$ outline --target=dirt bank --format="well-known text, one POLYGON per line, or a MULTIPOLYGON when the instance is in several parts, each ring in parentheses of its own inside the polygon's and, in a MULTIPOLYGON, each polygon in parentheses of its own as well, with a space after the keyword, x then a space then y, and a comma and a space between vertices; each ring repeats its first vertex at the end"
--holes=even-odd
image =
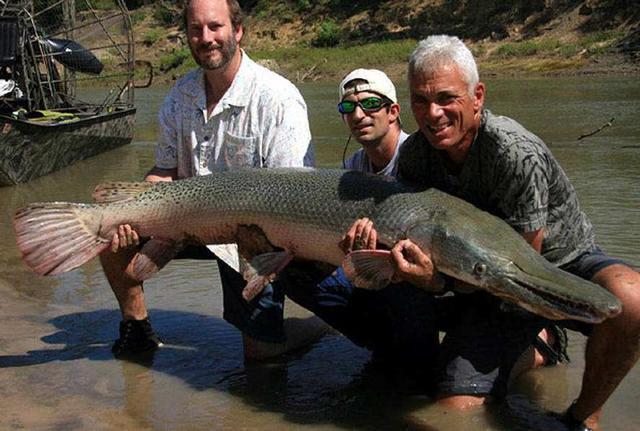
MULTIPOLYGON (((440 0, 408 0, 399 4, 395 1, 323 0, 312 2, 303 0, 255 1, 241 1, 248 14, 243 45, 253 57, 261 60, 296 82, 334 80, 342 76, 356 64, 382 68, 396 78, 404 74, 406 57, 417 40, 429 34, 446 33, 459 35, 471 46, 484 76, 517 75, 640 74, 640 10, 630 2, 622 0, 546 0, 503 2, 444 2, 440 0), (388 52, 378 50, 380 45, 388 45, 388 52)), ((139 59, 151 61, 155 65, 156 82, 172 81, 193 66, 180 25, 180 10, 178 6, 166 2, 147 5, 132 11, 139 59)))

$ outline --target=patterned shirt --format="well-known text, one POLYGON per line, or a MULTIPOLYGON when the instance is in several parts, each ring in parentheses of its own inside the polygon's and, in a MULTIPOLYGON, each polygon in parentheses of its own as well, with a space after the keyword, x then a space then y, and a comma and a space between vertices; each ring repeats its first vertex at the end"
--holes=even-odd
POLYGON ((398 163, 398 156, 402 145, 409 135, 405 132, 401 131, 397 145, 393 156, 389 163, 382 169, 376 172, 369 158, 363 148, 360 149, 347 160, 344 165, 345 169, 355 170, 383 175, 387 175, 395 177, 397 175, 398 163))
MULTIPOLYGON (((315 162, 306 105, 299 91, 291 82, 254 62, 242 51, 241 65, 230 87, 208 116, 203 72, 200 68, 192 71, 178 81, 165 98, 159 114, 160 134, 156 151, 156 166, 165 169, 177 169, 179 178, 205 175, 217 171, 246 167, 288 167, 313 166, 315 162)), ((208 246, 212 251, 234 269, 239 270, 240 266, 236 244, 208 246)))
POLYGON ((406 141, 399 157, 399 178, 420 188, 435 187, 466 200, 474 205, 503 219, 518 232, 530 232, 540 229, 546 230, 542 247, 542 255, 558 266, 566 263, 594 246, 594 237, 591 223, 580 208, 576 193, 567 176, 542 140, 515 121, 507 117, 493 115, 490 111, 484 109, 479 131, 459 172, 454 175, 447 170, 443 152, 432 147, 421 132, 414 133, 406 141))
POLYGON ((231 85, 208 117, 207 111, 203 69, 195 69, 178 81, 166 97, 159 114, 160 134, 156 154, 156 166, 165 169, 178 168, 178 177, 182 178, 242 167, 264 167, 313 166, 314 158, 306 105, 300 93, 291 82, 254 62, 243 52, 240 67, 231 85))

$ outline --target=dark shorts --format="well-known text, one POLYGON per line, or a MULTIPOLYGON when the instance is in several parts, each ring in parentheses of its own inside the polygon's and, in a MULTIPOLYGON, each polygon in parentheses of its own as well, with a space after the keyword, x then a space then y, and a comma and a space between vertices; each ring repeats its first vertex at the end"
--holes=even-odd
MULTIPOLYGON (((605 254, 597 245, 593 249, 582 254, 572 261, 559 267, 566 271, 586 280, 592 280, 597 273, 607 267, 616 264, 621 264, 629 266, 627 263, 620 259, 610 257, 605 254)), ((568 329, 580 332, 584 335, 589 336, 594 325, 576 321, 562 321, 559 325, 568 329)))
POLYGON ((254 299, 248 302, 242 297, 242 291, 245 286, 246 282, 241 275, 223 261, 217 258, 214 253, 204 246, 188 246, 177 255, 174 259, 188 259, 213 260, 217 262, 220 275, 223 293, 223 318, 242 332, 260 341, 276 343, 283 342, 285 338, 283 326, 284 302, 284 287, 275 283, 267 285, 254 299))
POLYGON ((206 247, 192 246, 184 249, 175 259, 193 259, 216 260, 219 268, 223 292, 224 319, 244 333, 263 342, 283 342, 285 338, 283 327, 284 301, 285 295, 320 318, 358 345, 372 351, 380 358, 409 366, 418 366, 428 369, 433 367, 438 341, 438 334, 434 321, 434 297, 408 284, 396 284, 379 291, 369 291, 355 288, 346 278, 340 267, 332 273, 333 267, 304 261, 294 261, 252 301, 248 302, 241 295, 246 282, 241 275, 219 259, 206 247))
MULTIPOLYGON (((523 310, 504 305, 496 298, 484 293, 475 293, 468 295, 455 295, 445 304, 437 309, 440 315, 439 326, 446 334, 441 346, 438 363, 438 394, 443 395, 486 395, 503 396, 506 392, 509 375, 518 357, 532 344, 540 330, 548 325, 557 324, 588 335, 591 329, 591 325, 573 321, 552 322, 523 310)), ((590 281, 597 272, 613 264, 626 264, 622 261, 607 256, 596 246, 593 250, 584 253, 560 268, 590 281)))
POLYGON ((379 291, 373 291, 355 288, 346 278, 341 267, 328 275, 326 269, 317 267, 312 263, 294 262, 279 276, 279 281, 284 283, 287 297, 312 312, 356 344, 372 351, 375 359, 380 363, 396 366, 419 368, 423 370, 433 369, 438 345, 438 333, 435 322, 435 297, 407 283, 393 284, 379 291))
MULTIPOLYGON (((503 396, 506 392, 509 376, 516 360, 533 342, 542 328, 551 324, 557 324, 511 305, 506 306, 500 299, 482 292, 435 297, 406 284, 391 285, 380 291, 368 291, 354 288, 339 267, 333 274, 324 267, 306 262, 293 261, 279 277, 251 302, 246 302, 241 295, 245 282, 239 274, 218 259, 206 248, 200 247, 185 251, 176 258, 217 259, 220 270, 224 299, 224 318, 243 332, 261 341, 280 342, 284 340, 283 323, 284 295, 321 318, 356 344, 383 356, 392 357, 410 367, 420 367, 424 370, 431 370, 438 395, 486 395, 503 396), (442 343, 438 343, 439 330, 445 333, 442 343)), ((600 270, 610 265, 624 262, 607 256, 596 247, 561 268, 589 280, 600 270)), ((562 326, 588 333, 589 325, 582 325, 575 322, 561 322, 562 326)))

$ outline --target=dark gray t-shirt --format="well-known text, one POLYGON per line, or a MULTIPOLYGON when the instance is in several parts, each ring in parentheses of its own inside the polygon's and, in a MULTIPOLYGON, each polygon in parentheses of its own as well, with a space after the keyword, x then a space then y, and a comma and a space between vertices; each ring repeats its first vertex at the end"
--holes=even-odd
POLYGON ((544 228, 545 234, 541 254, 556 265, 565 264, 594 246, 594 237, 591 223, 580 209, 576 193, 564 171, 541 139, 510 118, 496 115, 484 109, 480 128, 467 157, 459 172, 454 175, 448 171, 443 152, 432 147, 421 132, 414 133, 405 142, 399 156, 398 176, 403 181, 420 188, 435 187, 466 200, 474 205, 503 219, 518 232, 529 232, 544 228))

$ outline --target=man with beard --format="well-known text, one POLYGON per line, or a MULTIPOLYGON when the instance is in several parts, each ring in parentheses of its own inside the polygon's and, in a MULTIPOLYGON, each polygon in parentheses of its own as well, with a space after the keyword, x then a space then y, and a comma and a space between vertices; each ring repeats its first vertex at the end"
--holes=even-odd
MULTIPOLYGON (((243 12, 236 0, 190 0, 185 4, 184 19, 189 46, 194 59, 200 67, 179 80, 167 96, 159 114, 160 130, 155 165, 145 177, 146 181, 167 181, 243 167, 287 167, 313 165, 313 152, 305 102, 296 87, 284 78, 253 62, 238 45, 243 37, 243 12)), ((226 245, 186 249, 179 257, 217 259, 224 295, 224 318, 242 331, 246 359, 258 359, 277 355, 306 343, 324 332, 324 325, 318 318, 283 322, 283 289, 275 284, 267 286, 261 295, 248 303, 240 296, 245 282, 237 270, 239 265, 236 245, 226 245)), ((145 304, 142 285, 125 274, 126 265, 137 250, 140 242, 136 232, 124 224, 112 240, 112 253, 104 253, 101 257, 103 268, 121 309, 120 337, 111 348, 115 356, 122 356, 153 350, 162 344, 152 329, 145 304)))

